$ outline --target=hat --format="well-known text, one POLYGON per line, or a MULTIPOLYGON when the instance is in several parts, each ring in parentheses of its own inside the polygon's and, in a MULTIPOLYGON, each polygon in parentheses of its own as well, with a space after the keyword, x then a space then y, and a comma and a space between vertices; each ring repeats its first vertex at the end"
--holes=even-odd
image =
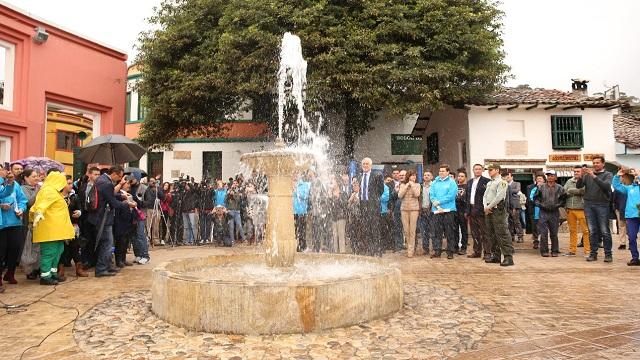
POLYGON ((134 178, 139 182, 141 180, 142 176, 141 172, 136 170, 131 173, 134 178))
POLYGON ((487 165, 487 169, 501 170, 501 168, 499 164, 495 163, 490 163, 487 165))
POLYGON ((557 175, 555 170, 550 169, 545 171, 545 175, 551 175, 555 176, 557 175))

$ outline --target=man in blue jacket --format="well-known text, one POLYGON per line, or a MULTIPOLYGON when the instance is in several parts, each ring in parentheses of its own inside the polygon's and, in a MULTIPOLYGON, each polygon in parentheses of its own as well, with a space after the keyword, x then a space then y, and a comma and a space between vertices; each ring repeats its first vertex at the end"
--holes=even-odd
POLYGON ((456 205, 455 201, 458 191, 458 186, 454 179, 450 177, 450 169, 449 165, 443 164, 439 166, 438 177, 432 182, 429 195, 432 206, 434 231, 434 252, 430 258, 439 258, 441 255, 443 234, 447 239, 447 258, 452 259, 458 242, 457 229, 455 221, 456 209, 456 205))
POLYGON ((293 206, 295 226, 295 232, 297 240, 297 252, 305 251, 307 246, 306 241, 306 227, 310 187, 310 183, 306 181, 301 174, 296 174, 293 194, 293 206))

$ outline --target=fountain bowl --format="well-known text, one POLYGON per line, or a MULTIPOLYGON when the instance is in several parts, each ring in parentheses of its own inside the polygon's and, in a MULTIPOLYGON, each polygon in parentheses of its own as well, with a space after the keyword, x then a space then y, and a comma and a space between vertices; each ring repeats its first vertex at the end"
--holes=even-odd
POLYGON ((176 260, 161 264, 153 270, 152 295, 152 310, 160 318, 174 325, 197 331, 251 335, 268 334, 306 333, 353 325, 385 317, 398 311, 403 306, 403 290, 400 270, 379 259, 354 255, 301 253, 297 255, 294 267, 281 268, 267 267, 264 254, 222 255, 176 260))

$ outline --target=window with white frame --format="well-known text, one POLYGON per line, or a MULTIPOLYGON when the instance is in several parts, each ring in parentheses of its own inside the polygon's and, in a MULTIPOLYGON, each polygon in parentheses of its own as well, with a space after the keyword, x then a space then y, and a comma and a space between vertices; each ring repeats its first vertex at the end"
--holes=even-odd
POLYGON ((12 110, 13 106, 14 71, 15 51, 15 45, 6 41, 0 40, 0 109, 8 110, 12 110))

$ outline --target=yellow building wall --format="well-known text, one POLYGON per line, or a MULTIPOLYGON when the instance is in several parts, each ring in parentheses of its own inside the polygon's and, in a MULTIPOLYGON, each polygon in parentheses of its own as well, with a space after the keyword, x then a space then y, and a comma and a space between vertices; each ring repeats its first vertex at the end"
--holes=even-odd
POLYGON ((73 175, 73 151, 61 150, 57 149, 57 131, 64 131, 74 133, 85 132, 88 136, 85 140, 81 141, 78 146, 88 143, 92 138, 93 121, 87 117, 52 111, 48 111, 47 116, 46 147, 46 151, 45 156, 61 163, 65 166, 65 173, 69 175, 73 175))

